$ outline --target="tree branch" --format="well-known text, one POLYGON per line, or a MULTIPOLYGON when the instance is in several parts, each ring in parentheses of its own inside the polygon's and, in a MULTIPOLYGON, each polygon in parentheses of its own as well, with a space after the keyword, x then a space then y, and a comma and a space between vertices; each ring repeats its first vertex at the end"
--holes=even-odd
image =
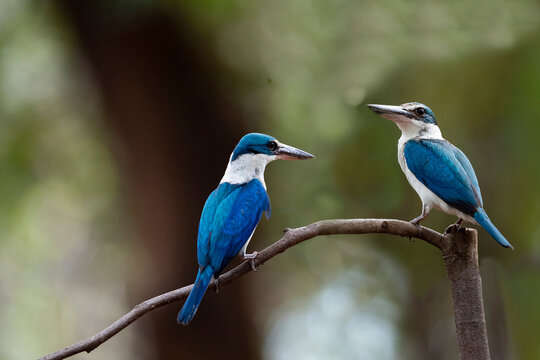
POLYGON ((452 287, 452 294, 460 360, 476 359, 481 360, 489 360, 490 357, 482 294, 482 284, 479 270, 478 257, 478 232, 474 229, 460 228, 453 240, 447 243, 442 250, 446 271, 452 287))
MULTIPOLYGON (((484 317, 481 284, 477 256, 477 234, 475 230, 459 231, 457 235, 444 235, 425 227, 420 227, 405 221, 389 219, 350 219, 348 220, 323 220, 304 227, 286 230, 282 238, 259 253, 254 260, 255 266, 259 266, 291 247, 312 238, 323 235, 382 233, 410 238, 414 237, 425 241, 441 250, 452 287, 458 335, 458 343, 460 359, 489 359, 489 349, 486 356, 478 356, 477 343, 486 344, 480 349, 487 350, 487 335, 484 317), (454 245, 454 239, 459 240, 458 245, 454 245)), ((60 360, 85 351, 90 352, 147 313, 157 308, 186 298, 194 285, 189 285, 152 298, 141 303, 108 327, 91 337, 40 358, 39 360, 60 360)), ((246 261, 219 277, 219 287, 226 286, 252 270, 250 264, 246 261)), ((213 279, 210 287, 215 287, 217 283, 213 279)))

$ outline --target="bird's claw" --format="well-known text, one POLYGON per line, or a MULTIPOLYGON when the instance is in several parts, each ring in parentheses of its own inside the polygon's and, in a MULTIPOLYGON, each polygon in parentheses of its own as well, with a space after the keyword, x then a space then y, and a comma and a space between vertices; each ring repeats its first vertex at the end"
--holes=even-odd
POLYGON ((258 272, 259 271, 257 267, 255 265, 254 261, 258 254, 257 250, 252 253, 250 254, 243 254, 242 257, 243 259, 247 259, 249 262, 251 268, 254 272, 258 272))
POLYGON ((251 259, 249 260, 251 268, 254 272, 258 272, 259 271, 257 267, 256 267, 254 263, 254 259, 251 259))
MULTIPOLYGON (((412 224, 416 226, 418 232, 417 237, 420 237, 422 233, 422 228, 418 221, 412 220, 411 223, 412 224)), ((411 241, 414 241, 412 237, 409 237, 410 242, 411 241)))
POLYGON ((448 234, 455 235, 457 231, 458 227, 458 226, 455 225, 457 224, 453 224, 449 226, 445 229, 445 234, 448 234))
POLYGON ((460 230, 463 219, 461 218, 459 218, 455 223, 447 227, 445 231, 445 234, 450 234, 454 235, 460 230))
POLYGON ((461 228, 460 224, 456 223, 454 223, 446 228, 445 233, 446 234, 452 235, 456 235, 461 228))

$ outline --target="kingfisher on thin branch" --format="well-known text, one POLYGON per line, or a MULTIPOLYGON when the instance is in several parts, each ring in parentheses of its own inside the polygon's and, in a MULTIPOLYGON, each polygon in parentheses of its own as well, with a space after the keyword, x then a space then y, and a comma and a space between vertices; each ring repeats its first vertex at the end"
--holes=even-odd
POLYGON ((204 206, 199 225, 197 245, 197 253, 199 269, 193 288, 179 314, 177 320, 179 324, 186 325, 192 320, 212 278, 217 278, 236 255, 251 261, 251 266, 255 269, 253 261, 258 253, 247 254, 246 250, 255 229, 263 213, 269 218, 271 209, 264 179, 264 171, 267 164, 276 159, 290 160, 309 159, 315 157, 304 151, 281 143, 271 136, 257 133, 251 133, 244 136, 239 142, 232 153, 224 175, 219 185, 209 196, 204 206))
POLYGON ((508 248, 514 248, 493 224, 484 210, 482 198, 477 178, 470 162, 463 152, 443 138, 432 110, 424 104, 413 102, 397 106, 368 104, 369 108, 377 114, 394 122, 400 129, 402 134, 398 142, 398 161, 409 183, 418 194, 422 201, 422 214, 410 222, 419 226, 420 221, 426 218, 432 208, 439 210, 458 217, 458 221, 446 231, 460 227, 463 220, 482 226, 501 246, 508 248))

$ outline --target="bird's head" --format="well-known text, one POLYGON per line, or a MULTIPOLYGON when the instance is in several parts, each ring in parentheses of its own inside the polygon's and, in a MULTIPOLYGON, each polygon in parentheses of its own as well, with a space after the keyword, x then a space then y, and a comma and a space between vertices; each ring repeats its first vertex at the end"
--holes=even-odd
POLYGON ((424 133, 428 134, 433 133, 440 133, 433 111, 427 106, 421 103, 415 102, 410 102, 398 106, 388 105, 368 104, 367 106, 373 111, 379 115, 396 123, 403 133, 412 136, 410 137, 417 136, 424 133))
POLYGON ((314 156, 306 152, 288 145, 281 143, 273 137, 268 135, 257 133, 249 133, 242 138, 237 145, 231 157, 231 162, 242 156, 247 154, 256 155, 260 155, 261 158, 266 158, 268 162, 275 159, 292 160, 297 160, 314 158, 314 156))

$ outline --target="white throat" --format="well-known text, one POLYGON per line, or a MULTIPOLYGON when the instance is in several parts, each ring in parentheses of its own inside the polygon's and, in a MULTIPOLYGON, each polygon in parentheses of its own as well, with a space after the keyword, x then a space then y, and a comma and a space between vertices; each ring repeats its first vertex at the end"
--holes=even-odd
POLYGON ((400 142, 403 138, 404 142, 413 138, 430 139, 443 139, 442 134, 438 126, 434 124, 424 123, 420 121, 416 120, 404 122, 396 122, 396 123, 402 132, 402 137, 401 135, 400 142))
POLYGON ((237 157, 234 161, 230 161, 227 167, 224 175, 220 182, 221 183, 226 182, 232 184, 244 184, 254 179, 258 179, 266 190, 266 185, 264 179, 264 171, 267 164, 276 159, 276 156, 263 154, 244 154, 237 157))

